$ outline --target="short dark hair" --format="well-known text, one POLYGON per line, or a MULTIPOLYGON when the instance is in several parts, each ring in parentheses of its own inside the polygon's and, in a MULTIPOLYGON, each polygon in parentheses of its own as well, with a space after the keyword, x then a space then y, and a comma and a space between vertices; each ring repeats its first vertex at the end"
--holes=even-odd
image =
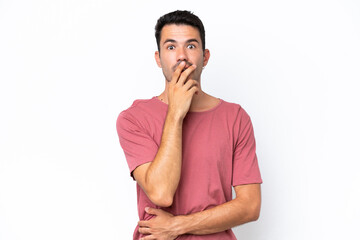
POLYGON ((155 27, 155 35, 157 43, 158 50, 160 51, 160 41, 162 28, 166 25, 170 24, 183 25, 189 25, 194 27, 197 28, 200 34, 201 42, 202 42, 202 46, 203 52, 205 49, 205 30, 202 21, 195 15, 192 12, 184 10, 185 11, 176 10, 178 11, 171 12, 166 14, 159 18, 155 27))

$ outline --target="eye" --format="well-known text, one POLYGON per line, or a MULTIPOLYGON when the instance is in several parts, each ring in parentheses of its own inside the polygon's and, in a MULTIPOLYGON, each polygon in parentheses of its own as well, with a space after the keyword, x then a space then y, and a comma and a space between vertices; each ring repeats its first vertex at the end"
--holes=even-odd
POLYGON ((172 45, 171 45, 166 48, 169 50, 173 50, 175 47, 172 45))
POLYGON ((194 49, 195 47, 195 45, 191 44, 189 44, 188 47, 190 49, 194 49))

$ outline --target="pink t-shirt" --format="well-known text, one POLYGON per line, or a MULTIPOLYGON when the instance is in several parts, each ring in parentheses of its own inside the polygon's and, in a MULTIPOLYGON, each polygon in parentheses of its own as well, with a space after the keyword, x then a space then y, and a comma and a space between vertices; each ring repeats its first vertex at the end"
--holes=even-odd
MULTIPOLYGON (((249 116, 239 104, 231 103, 220 99, 219 104, 211 109, 203 112, 188 112, 183 122, 183 141, 181 178, 171 207, 161 209, 176 215, 185 215, 205 210, 232 200, 232 186, 262 182, 257 160, 254 134, 252 124, 249 116)), ((131 174, 135 168, 154 159, 160 145, 163 127, 167 112, 168 105, 155 96, 150 99, 143 99, 135 100, 129 108, 121 112, 117 120, 117 130, 121 146, 124 152, 131 174)), ((150 201, 141 187, 137 183, 137 195, 139 219, 147 220, 153 217, 145 212, 145 206, 159 208, 150 201)), ((213 239, 219 240, 236 239, 231 229, 220 233, 205 235, 183 235, 176 239, 213 239)), ((142 236, 138 231, 138 225, 134 232, 134 239, 138 239, 142 236)))

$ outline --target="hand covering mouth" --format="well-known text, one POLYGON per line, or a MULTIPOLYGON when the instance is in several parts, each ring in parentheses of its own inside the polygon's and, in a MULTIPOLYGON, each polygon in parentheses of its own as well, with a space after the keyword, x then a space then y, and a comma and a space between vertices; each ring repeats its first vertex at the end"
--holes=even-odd
POLYGON ((183 72, 189 67, 191 66, 185 66, 181 72, 183 72))
MULTIPOLYGON (((185 60, 182 61, 184 61, 185 61, 186 64, 182 71, 183 72, 184 71, 192 65, 193 65, 193 64, 185 60)), ((181 60, 179 61, 174 65, 173 69, 174 73, 176 69, 181 62, 182 62, 181 60)))

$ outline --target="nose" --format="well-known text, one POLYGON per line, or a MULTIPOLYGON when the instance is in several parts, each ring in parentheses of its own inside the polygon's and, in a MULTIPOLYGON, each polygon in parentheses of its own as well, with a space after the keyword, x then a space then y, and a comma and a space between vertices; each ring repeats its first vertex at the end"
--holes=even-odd
POLYGON ((183 60, 187 61, 188 59, 188 57, 185 49, 183 48, 177 48, 177 61, 185 61, 183 60))

